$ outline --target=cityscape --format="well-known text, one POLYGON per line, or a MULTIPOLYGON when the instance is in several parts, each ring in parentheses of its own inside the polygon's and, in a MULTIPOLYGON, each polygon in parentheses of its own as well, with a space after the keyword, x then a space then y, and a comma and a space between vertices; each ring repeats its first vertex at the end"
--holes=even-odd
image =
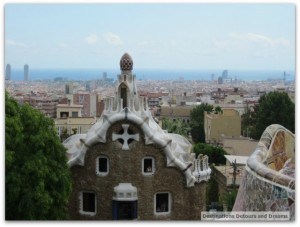
MULTIPOLYGON (((47 9, 40 4, 7 4, 5 8, 5 117, 6 197, 5 220, 153 220, 290 221, 295 221, 295 28, 295 6, 286 3, 280 8, 275 4, 251 4, 244 6, 237 4, 167 4, 162 6, 158 4, 98 4, 86 5, 70 4, 52 5, 47 9), (49 37, 34 41, 35 37, 25 35, 22 42, 15 29, 25 23, 18 19, 27 9, 33 13, 30 28, 35 30, 40 24, 33 18, 43 12, 47 18, 56 11, 58 19, 72 17, 74 21, 65 20, 71 27, 78 22, 74 17, 89 10, 91 15, 108 10, 119 12, 121 17, 128 10, 134 18, 137 14, 149 29, 145 33, 150 39, 126 44, 126 37, 132 26, 140 29, 132 18, 123 22, 132 22, 126 33, 121 25, 119 32, 125 37, 108 32, 103 35, 91 32, 75 49, 76 31, 72 42, 60 41, 60 50, 51 48, 49 37), (191 36, 182 36, 182 32, 192 32, 198 19, 193 8, 221 13, 210 23, 219 23, 224 18, 229 27, 229 37, 214 36, 215 30, 199 23, 199 35, 196 30, 191 36), (152 26, 148 21, 151 10, 157 10, 156 16, 170 26, 169 33, 175 36, 167 43, 158 43, 170 38, 160 27, 156 30, 162 33, 159 38, 151 32, 152 26), (181 32, 169 24, 177 12, 194 20, 184 27, 184 22, 180 22, 181 32), (249 31, 239 34, 239 24, 231 18, 233 11, 249 26, 249 31), (262 22, 262 27, 255 27, 245 14, 247 6, 262 22), (280 13, 291 16, 274 28, 268 22, 280 13), (207 42, 207 35, 199 42, 193 39, 204 32, 210 32, 213 48, 209 43, 204 47, 201 42, 207 42), (26 179, 31 176, 33 180, 22 189, 19 177, 26 179), (179 11, 180 6, 190 11, 189 15, 179 11), (76 55, 82 51, 82 62, 76 55), (265 35, 254 33, 263 29, 265 35), (43 47, 39 47, 44 41, 49 43, 43 47), (18 154, 26 160, 18 161, 18 154), (13 209, 17 206, 19 210, 15 215, 13 209), (17 174, 16 167, 23 171, 17 174), (60 10, 67 10, 64 16, 60 10), (12 27, 14 17, 16 27, 12 27), (195 47, 189 46, 194 41, 195 47), (216 62, 213 68, 212 59, 216 62)), ((108 22, 114 30, 116 18, 108 22)), ((138 33, 131 39, 141 38, 138 33)), ((64 30, 59 25, 57 31, 64 30)))

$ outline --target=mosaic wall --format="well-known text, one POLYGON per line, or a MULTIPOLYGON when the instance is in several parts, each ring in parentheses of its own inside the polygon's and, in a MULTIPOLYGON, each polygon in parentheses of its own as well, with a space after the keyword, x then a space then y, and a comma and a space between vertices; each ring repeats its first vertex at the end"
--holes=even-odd
POLYGON ((290 220, 295 220, 295 140, 294 136, 291 132, 279 125, 271 125, 266 129, 261 138, 256 149, 249 158, 245 170, 244 177, 237 196, 233 211, 290 211, 290 220))

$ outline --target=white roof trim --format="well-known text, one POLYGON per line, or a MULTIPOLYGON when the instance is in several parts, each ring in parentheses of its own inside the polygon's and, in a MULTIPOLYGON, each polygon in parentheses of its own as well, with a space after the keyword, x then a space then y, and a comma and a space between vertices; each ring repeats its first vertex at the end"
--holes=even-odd
POLYGON ((88 132, 85 137, 73 142, 73 147, 69 143, 68 151, 69 159, 68 164, 70 167, 74 165, 80 165, 84 166, 85 155, 89 147, 91 147, 97 143, 106 143, 107 132, 111 125, 123 120, 136 124, 143 131, 145 138, 145 144, 155 144, 162 148, 167 160, 167 167, 176 167, 183 172, 186 178, 187 187, 192 187, 196 183, 203 181, 208 181, 211 171, 208 165, 208 160, 207 156, 199 156, 196 160, 194 152, 192 154, 192 146, 189 141, 179 135, 171 135, 165 132, 160 127, 154 120, 148 108, 148 101, 143 97, 138 98, 136 91, 135 77, 131 75, 131 71, 126 72, 122 71, 122 74, 118 77, 119 83, 117 90, 116 97, 106 99, 104 110, 98 122, 93 125, 88 132), (119 87, 124 81, 128 82, 129 94, 127 98, 127 103, 128 107, 123 108, 123 101, 120 97, 119 91, 119 87), (196 168, 194 163, 198 163, 196 168))

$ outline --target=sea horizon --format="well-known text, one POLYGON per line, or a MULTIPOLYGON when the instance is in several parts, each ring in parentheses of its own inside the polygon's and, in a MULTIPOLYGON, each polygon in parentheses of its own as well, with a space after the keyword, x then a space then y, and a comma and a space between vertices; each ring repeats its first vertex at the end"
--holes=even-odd
MULTIPOLYGON (((29 81, 42 80, 53 80, 58 77, 61 77, 67 80, 81 80, 85 81, 92 80, 99 80, 103 78, 103 74, 106 73, 107 78, 115 80, 120 73, 120 69, 111 69, 107 68, 99 69, 94 68, 86 69, 81 68, 79 69, 70 68, 60 69, 48 69, 44 68, 34 69, 29 69, 29 81)), ((220 77, 221 77, 224 70, 218 69, 137 69, 132 70, 138 80, 205 80, 212 81, 212 74, 215 81, 220 77)), ((286 74, 286 80, 291 81, 295 80, 295 71, 291 70, 235 70, 226 69, 228 72, 228 79, 232 78, 232 80, 257 81, 272 79, 284 79, 284 71, 286 74)), ((24 73, 23 69, 11 69, 11 80, 24 80, 24 73)))

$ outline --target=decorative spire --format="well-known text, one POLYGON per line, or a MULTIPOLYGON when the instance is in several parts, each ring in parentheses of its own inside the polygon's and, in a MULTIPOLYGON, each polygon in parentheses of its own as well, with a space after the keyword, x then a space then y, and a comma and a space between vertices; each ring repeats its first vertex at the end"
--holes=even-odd
POLYGON ((125 70, 132 70, 133 68, 133 61, 131 57, 128 53, 125 53, 120 60, 120 68, 122 71, 125 70))

